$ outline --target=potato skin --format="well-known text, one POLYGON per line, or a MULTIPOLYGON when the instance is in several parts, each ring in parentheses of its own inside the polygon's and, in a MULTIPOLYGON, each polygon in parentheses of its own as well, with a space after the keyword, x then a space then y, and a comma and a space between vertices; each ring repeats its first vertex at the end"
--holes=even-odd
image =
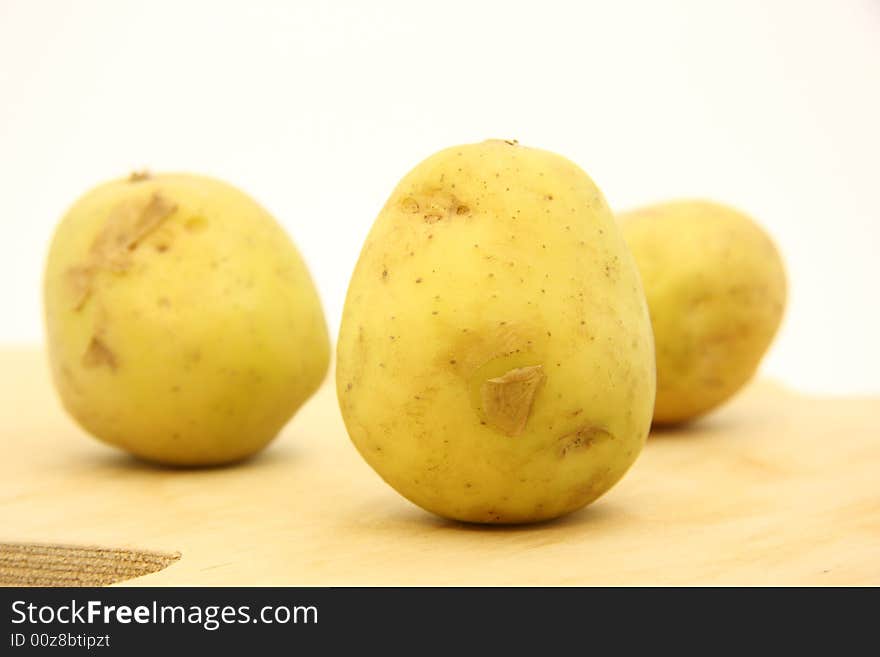
POLYGON ((264 209, 236 188, 211 178, 182 174, 137 176, 100 185, 80 198, 61 221, 52 240, 44 277, 44 303, 48 350, 54 382, 66 409, 84 429, 99 439, 151 461, 176 465, 211 465, 240 460, 265 446, 320 384, 329 366, 329 341, 320 302, 303 260, 281 227, 264 209))
POLYGON ((337 349, 337 394, 349 435, 364 458, 392 487, 417 505, 447 518, 480 523, 516 523, 546 520, 576 510, 598 498, 620 479, 639 454, 649 428, 654 399, 655 376, 652 338, 645 299, 635 266, 600 191, 582 170, 558 155, 500 140, 441 150, 414 168, 393 191, 365 242, 348 290, 337 349))
POLYGON ((702 200, 679 200, 639 209, 619 215, 625 238, 639 266, 649 305, 655 338, 658 383, 654 422, 664 424, 686 421, 712 410, 736 393, 753 375, 781 323, 786 301, 786 280, 782 258, 768 235, 747 215, 724 205, 702 200))

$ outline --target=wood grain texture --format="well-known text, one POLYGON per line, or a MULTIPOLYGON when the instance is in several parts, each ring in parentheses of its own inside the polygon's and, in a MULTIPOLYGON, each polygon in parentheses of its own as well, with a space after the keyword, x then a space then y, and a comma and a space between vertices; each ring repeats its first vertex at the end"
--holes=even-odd
POLYGON ((802 397, 765 383, 753 385, 721 411, 685 429, 655 433, 633 469, 618 486, 592 506, 559 521, 528 527, 478 527, 435 518, 400 498, 360 459, 345 433, 329 381, 266 452, 239 466, 197 470, 158 468, 133 459, 85 436, 61 410, 38 349, 0 350, 0 450, 0 542, 95 546, 182 554, 165 569, 127 582, 136 585, 396 585, 516 584, 535 585, 598 584, 880 584, 880 399, 821 399, 802 397))
POLYGON ((97 547, 10 543, 0 543, 0 586, 101 586, 121 582, 161 570, 177 560, 180 555, 136 550, 97 547))

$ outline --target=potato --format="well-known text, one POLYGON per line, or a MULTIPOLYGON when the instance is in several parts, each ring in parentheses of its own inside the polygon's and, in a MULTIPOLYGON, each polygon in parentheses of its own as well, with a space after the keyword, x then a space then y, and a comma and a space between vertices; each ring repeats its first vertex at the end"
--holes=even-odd
POLYGON ((217 180, 193 175, 139 175, 101 185, 81 198, 60 222, 51 245, 43 283, 48 350, 54 381, 65 407, 81 426, 96 437, 148 460, 175 465, 222 464, 249 456, 265 446, 320 384, 328 368, 329 342, 321 305, 305 265, 284 231, 267 212, 242 192, 217 180))
POLYGON ((439 152, 412 169, 392 193, 369 234, 350 283, 338 342, 337 393, 348 433, 365 460, 397 491, 421 507, 447 518, 484 523, 519 523, 555 518, 594 501, 620 479, 639 454, 649 429, 655 389, 653 346, 646 303, 635 266, 600 191, 583 171, 558 155, 492 139, 439 152))
POLYGON ((619 215, 625 238, 637 262, 648 299, 655 339, 657 362, 657 397, 654 419, 658 424, 681 422, 704 414, 731 397, 752 377, 780 324, 786 300, 786 281, 782 259, 769 237, 748 216, 734 209, 706 201, 684 200, 661 204, 619 215))

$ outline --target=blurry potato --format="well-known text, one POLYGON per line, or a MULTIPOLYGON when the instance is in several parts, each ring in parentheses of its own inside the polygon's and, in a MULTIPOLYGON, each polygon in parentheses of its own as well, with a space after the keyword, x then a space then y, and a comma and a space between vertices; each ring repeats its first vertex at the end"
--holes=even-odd
POLYGON ((265 446, 320 384, 328 367, 329 341, 318 296, 300 255, 277 222, 248 196, 221 181, 194 175, 140 175, 100 185, 79 199, 58 226, 49 253, 44 282, 47 341, 53 377, 65 407, 83 428, 98 438, 145 459, 169 464, 200 465, 225 463, 247 457, 265 446))
POLYGON ((751 218, 736 210, 713 202, 683 200, 651 206, 619 215, 624 235, 638 265, 649 304, 654 333, 657 363, 657 398, 654 418, 657 423, 673 423, 691 419, 713 409, 737 392, 754 374, 780 325, 786 301, 786 282, 782 259, 769 237, 751 218))

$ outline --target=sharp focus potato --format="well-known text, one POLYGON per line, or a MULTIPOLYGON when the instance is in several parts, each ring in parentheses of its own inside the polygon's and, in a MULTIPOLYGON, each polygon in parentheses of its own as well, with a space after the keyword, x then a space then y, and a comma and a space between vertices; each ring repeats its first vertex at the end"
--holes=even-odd
POLYGON ((348 290, 338 346, 337 391, 344 419, 353 442, 370 465, 397 491, 425 509, 449 518, 484 523, 530 522, 556 517, 591 503, 620 479, 639 454, 649 428, 655 392, 653 345, 646 304, 637 271, 600 191, 582 170, 556 154, 495 140, 447 149, 423 161, 400 182, 378 217, 363 248, 348 290))
POLYGON ((780 325, 786 301, 786 281, 782 260, 772 241, 758 225, 745 214, 719 204, 703 201, 675 201, 621 214, 623 233, 640 269, 652 318, 657 358, 657 398, 654 418, 657 423, 679 423, 707 412, 731 397, 752 377, 780 325))
POLYGON ((54 381, 66 408, 88 433, 141 457, 166 464, 197 465, 226 463, 248 456, 265 446, 320 384, 328 367, 329 343, 320 303, 303 261, 281 227, 266 211, 239 190, 216 180, 192 175, 138 175, 102 185, 83 196, 60 222, 51 246, 44 281, 47 340, 54 381))

